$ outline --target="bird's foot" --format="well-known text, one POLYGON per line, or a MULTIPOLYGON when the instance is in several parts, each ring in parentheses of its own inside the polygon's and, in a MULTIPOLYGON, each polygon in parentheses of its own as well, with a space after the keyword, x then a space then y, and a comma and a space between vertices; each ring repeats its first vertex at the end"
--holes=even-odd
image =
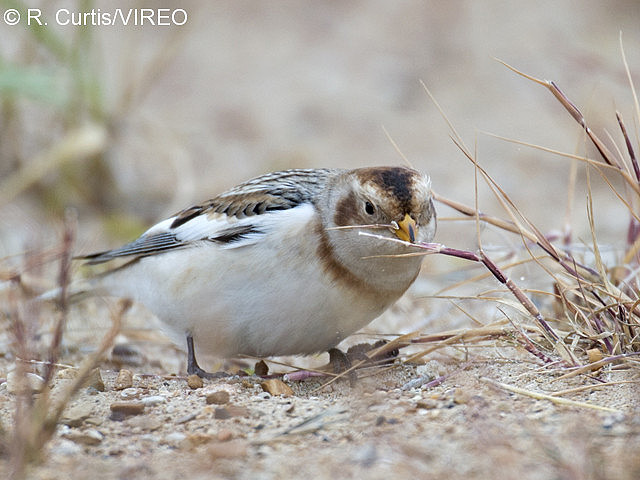
POLYGON ((187 373, 190 375, 196 375, 203 379, 217 379, 230 376, 228 373, 222 372, 217 372, 213 373, 207 372, 200 367, 196 359, 193 338, 191 334, 187 334, 186 339, 187 346, 188 352, 187 373))
POLYGON ((213 373, 205 371, 196 364, 188 366, 187 371, 188 375, 196 375, 203 379, 215 379, 224 378, 230 376, 227 372, 215 372, 213 373))
POLYGON ((372 344, 366 343, 358 344, 350 347, 346 353, 347 358, 353 363, 357 361, 364 361, 368 364, 373 363, 377 365, 380 365, 392 363, 399 354, 399 350, 396 348, 382 348, 389 343, 387 340, 380 340, 372 344))
POLYGON ((354 386, 357 379, 357 375, 354 369, 352 369, 352 363, 349 357, 345 353, 340 350, 336 348, 333 348, 328 351, 330 358, 329 362, 329 366, 333 368, 333 373, 338 374, 346 374, 349 379, 351 386, 354 386))

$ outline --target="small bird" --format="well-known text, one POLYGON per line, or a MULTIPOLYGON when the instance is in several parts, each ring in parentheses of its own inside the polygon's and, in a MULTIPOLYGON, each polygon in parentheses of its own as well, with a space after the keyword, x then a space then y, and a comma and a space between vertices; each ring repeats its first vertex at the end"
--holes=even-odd
POLYGON ((205 377, 213 376, 198 365, 195 351, 206 351, 220 357, 231 357, 241 354, 259 357, 316 353, 330 350, 346 337, 369 323, 394 303, 417 278, 423 259, 423 255, 402 255, 417 252, 410 244, 431 241, 437 227, 429 177, 412 169, 401 167, 369 167, 354 169, 294 169, 266 174, 245 182, 201 204, 186 209, 152 227, 134 241, 118 248, 81 257, 92 265, 125 257, 126 263, 81 283, 83 291, 91 294, 130 298, 143 304, 159 318, 169 336, 177 343, 187 347, 188 358, 187 373, 205 377), (373 233, 385 239, 363 235, 359 232, 373 233))

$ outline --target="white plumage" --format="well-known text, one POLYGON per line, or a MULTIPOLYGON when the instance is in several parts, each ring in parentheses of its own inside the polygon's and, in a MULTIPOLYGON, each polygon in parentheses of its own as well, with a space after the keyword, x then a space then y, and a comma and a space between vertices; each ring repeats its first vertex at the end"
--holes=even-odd
POLYGON ((162 322, 169 336, 189 350, 188 372, 206 375, 197 364, 193 348, 226 357, 242 354, 261 356, 313 353, 328 350, 378 316, 405 292, 419 272, 423 256, 387 257, 416 251, 409 246, 358 235, 360 230, 416 242, 428 242, 434 237, 436 217, 432 202, 429 177, 399 166, 352 170, 294 170, 272 173, 244 183, 202 204, 188 209, 153 226, 138 239, 120 248, 84 257, 92 263, 107 262, 120 257, 131 258, 129 263, 85 282, 82 288, 96 294, 131 298, 146 305, 162 322))

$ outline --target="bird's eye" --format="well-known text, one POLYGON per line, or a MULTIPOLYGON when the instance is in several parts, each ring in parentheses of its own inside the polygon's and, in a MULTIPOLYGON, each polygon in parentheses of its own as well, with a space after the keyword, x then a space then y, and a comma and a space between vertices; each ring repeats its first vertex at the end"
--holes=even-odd
POLYGON ((366 201, 365 204, 365 211, 368 215, 372 215, 375 213, 375 209, 372 203, 368 201, 366 201))

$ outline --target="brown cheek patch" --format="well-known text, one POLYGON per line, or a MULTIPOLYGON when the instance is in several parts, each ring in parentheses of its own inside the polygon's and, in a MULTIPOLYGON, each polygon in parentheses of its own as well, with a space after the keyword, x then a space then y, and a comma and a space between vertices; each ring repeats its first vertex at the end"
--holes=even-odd
POLYGON ((326 231, 318 219, 313 226, 313 230, 319 240, 317 250, 318 256, 322 270, 337 284, 342 287, 346 287, 356 292, 361 296, 367 297, 372 304, 377 304, 384 305, 396 300, 405 291, 382 291, 372 288, 366 281, 355 275, 342 264, 336 257, 328 236, 326 231))
POLYGON ((350 192, 348 196, 339 201, 336 207, 336 212, 334 217, 334 221, 337 226, 344 226, 356 224, 356 216, 357 206, 356 208, 357 201, 355 193, 350 192))
POLYGON ((366 290, 367 285, 356 277, 348 270, 336 259, 327 234, 320 221, 317 221, 313 227, 314 233, 319 237, 319 242, 317 251, 323 270, 331 276, 335 280, 346 283, 351 287, 357 289, 362 289, 366 290))

